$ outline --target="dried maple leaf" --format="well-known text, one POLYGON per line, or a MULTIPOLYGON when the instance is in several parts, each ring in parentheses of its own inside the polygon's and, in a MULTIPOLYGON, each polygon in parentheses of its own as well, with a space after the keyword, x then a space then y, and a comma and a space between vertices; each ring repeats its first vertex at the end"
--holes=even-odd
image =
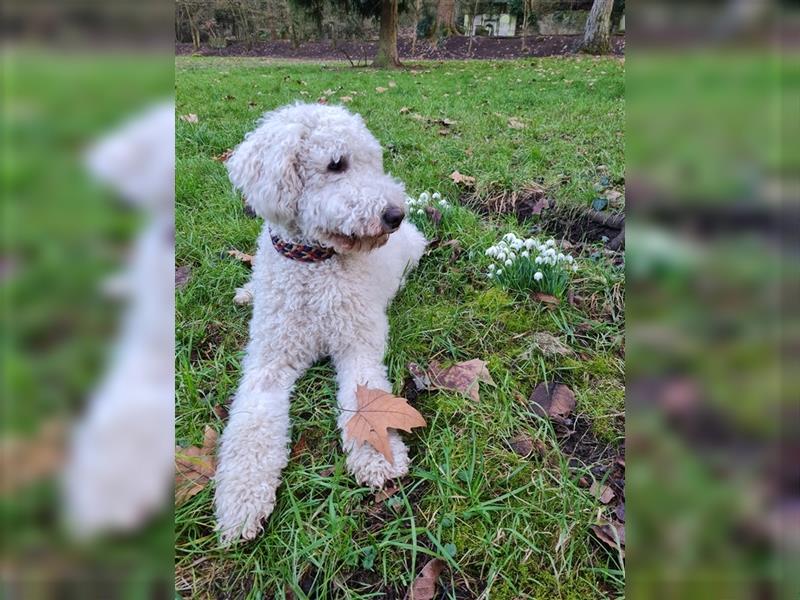
POLYGON ((218 434, 212 427, 206 425, 202 447, 191 446, 187 448, 175 447, 175 504, 180 505, 204 489, 215 473, 216 466, 214 457, 218 434))
POLYGON ((227 254, 240 261, 247 264, 252 265, 253 260, 253 256, 240 251, 236 249, 227 250, 227 254))
POLYGON ((346 431, 349 438, 364 443, 368 443, 385 457, 393 465, 393 456, 388 437, 389 429, 399 429, 408 432, 415 427, 423 427, 427 424, 421 414, 407 403, 406 399, 394 396, 390 393, 383 390, 371 389, 358 384, 356 392, 358 407, 356 411, 347 423, 346 431))
POLYGON ((462 184, 467 187, 473 187, 476 181, 474 177, 461 174, 458 170, 454 170, 449 177, 457 184, 462 184))
POLYGON ((457 363, 444 369, 437 361, 432 361, 428 369, 427 375, 430 382, 429 387, 460 392, 466 395, 475 401, 479 401, 479 382, 484 382, 495 386, 486 366, 486 362, 479 359, 473 359, 468 361, 457 363))
POLYGON ((437 581, 442 571, 446 565, 444 561, 438 558, 433 558, 422 569, 412 584, 406 596, 406 600, 431 600, 435 597, 437 586, 437 581))

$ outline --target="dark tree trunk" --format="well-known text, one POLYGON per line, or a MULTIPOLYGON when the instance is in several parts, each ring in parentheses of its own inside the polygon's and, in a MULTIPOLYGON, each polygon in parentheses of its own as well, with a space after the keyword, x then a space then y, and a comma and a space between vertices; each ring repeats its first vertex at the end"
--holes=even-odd
POLYGON ((447 36, 457 33, 455 21, 455 0, 438 0, 435 26, 431 32, 432 36, 437 35, 440 37, 447 36))
POLYGON ((593 5, 588 18, 582 47, 582 51, 593 54, 605 54, 610 53, 611 49, 610 38, 610 19, 613 6, 613 0, 594 0, 593 5))
POLYGON ((377 56, 374 58, 373 66, 387 68, 392 68, 400 66, 400 62, 398 57, 397 42, 398 6, 398 0, 382 0, 380 20, 379 45, 377 56))

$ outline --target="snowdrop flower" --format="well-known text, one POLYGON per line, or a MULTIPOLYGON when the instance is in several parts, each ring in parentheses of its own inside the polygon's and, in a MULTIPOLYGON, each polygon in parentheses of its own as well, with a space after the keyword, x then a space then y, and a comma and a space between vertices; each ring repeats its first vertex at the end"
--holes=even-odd
POLYGON ((541 271, 537 271, 534 275, 534 279, 537 281, 541 281, 543 278, 543 274, 541 271))
POLYGON ((432 196, 433 200, 435 200, 437 201, 441 199, 441 194, 438 192, 434 192, 432 196))
POLYGON ((505 252, 501 251, 498 253, 496 258, 501 261, 503 261, 507 259, 507 255, 505 252))
POLYGON ((566 259, 568 263, 572 264, 574 261, 574 259, 572 255, 566 255, 566 259))
POLYGON ((535 240, 531 239, 533 238, 529 238, 525 240, 524 245, 527 250, 531 250, 536 244, 535 240))
POLYGON ((416 212, 419 215, 424 215, 424 210, 422 209, 417 209, 416 212))
POLYGON ((565 255, 562 253, 558 253, 557 257, 559 261, 561 261, 566 259, 565 255))
POLYGON ((552 239, 547 240, 546 245, 551 248, 555 246, 555 242, 554 239, 550 238, 552 239))
POLYGON ((490 271, 486 273, 486 277, 489 279, 492 279, 494 277, 494 273, 490 271))
POLYGON ((522 252, 521 255, 524 258, 529 258, 530 254, 530 253, 526 250, 522 252))
POLYGON ((578 270, 578 266, 577 264, 573 264, 572 268, 573 272, 577 272, 578 270))
POLYGON ((496 250, 494 246, 487 248, 485 252, 485 255, 489 257, 494 257, 496 253, 496 250))
POLYGON ((504 235, 503 240, 504 242, 509 243, 513 242, 514 241, 516 236, 512 233, 509 233, 504 235))
POLYGON ((430 197, 428 193, 426 192, 422 192, 424 193, 421 193, 419 198, 420 202, 426 203, 429 201, 430 197))
POLYGON ((505 266, 511 266, 513 263, 513 261, 509 259, 504 262, 505 266))
POLYGON ((514 260, 516 260, 516 253, 512 251, 511 250, 508 254, 509 259, 513 261, 514 260))
POLYGON ((448 202, 445 200, 440 200, 439 203, 440 206, 444 207, 448 206, 448 202))
POLYGON ((496 272, 497 277, 498 276, 502 275, 503 271, 502 269, 498 269, 496 272))
POLYGON ((489 265, 489 271, 495 271, 496 267, 497 266, 493 263, 489 265))

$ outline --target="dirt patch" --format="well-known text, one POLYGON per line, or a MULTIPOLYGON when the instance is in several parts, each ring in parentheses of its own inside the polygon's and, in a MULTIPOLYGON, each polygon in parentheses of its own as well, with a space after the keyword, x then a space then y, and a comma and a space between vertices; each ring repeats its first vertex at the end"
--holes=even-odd
MULTIPOLYGON (((577 53, 583 36, 555 36, 531 36, 526 39, 524 49, 522 37, 505 38, 475 37, 470 48, 470 38, 463 36, 448 37, 438 44, 420 40, 414 46, 411 38, 398 39, 398 52, 401 60, 500 59, 572 55, 577 53)), ((377 51, 377 41, 312 41, 295 46, 288 39, 254 43, 249 47, 243 43, 233 43, 224 48, 214 48, 204 45, 196 51, 191 44, 177 43, 175 50, 177 55, 227 56, 245 56, 293 59, 328 60, 348 60, 354 64, 369 65, 377 51)), ((615 35, 612 39, 612 51, 614 56, 623 56, 625 49, 625 37, 615 35)))
POLYGON ((538 215, 555 206, 555 201, 549 197, 545 188, 536 183, 532 183, 519 190, 509 190, 503 189, 485 196, 479 196, 475 194, 463 194, 458 202, 482 215, 501 214, 514 214, 519 221, 523 221, 538 215))
POLYGON ((609 243, 617 238, 622 229, 617 222, 617 215, 609 214, 610 219, 598 219, 592 218, 591 213, 582 209, 579 211, 573 208, 557 208, 547 211, 543 217, 542 228, 557 239, 565 239, 575 245, 600 242, 609 243))

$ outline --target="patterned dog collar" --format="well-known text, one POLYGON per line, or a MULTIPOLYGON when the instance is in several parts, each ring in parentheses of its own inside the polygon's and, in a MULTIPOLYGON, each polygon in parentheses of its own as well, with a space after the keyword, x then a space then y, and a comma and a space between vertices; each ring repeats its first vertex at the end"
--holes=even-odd
POLYGON ((319 246, 294 243, 285 241, 274 235, 270 235, 273 246, 278 253, 289 259, 310 263, 328 260, 336 254, 335 249, 319 246))

